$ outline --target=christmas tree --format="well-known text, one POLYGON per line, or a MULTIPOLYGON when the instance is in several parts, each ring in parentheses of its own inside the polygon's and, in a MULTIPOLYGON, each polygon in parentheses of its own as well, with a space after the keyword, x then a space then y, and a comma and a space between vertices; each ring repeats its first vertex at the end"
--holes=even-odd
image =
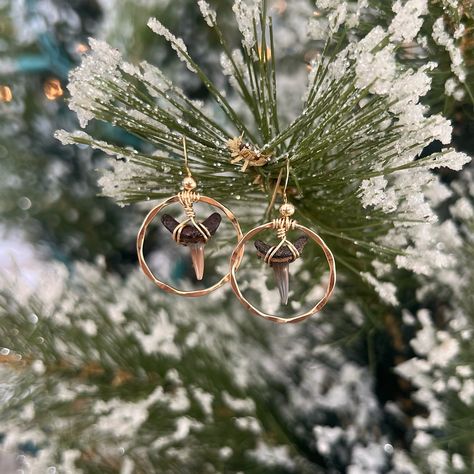
MULTIPOLYGON (((2 185, 7 230, 23 226, 22 246, 31 255, 6 274, 0 287, 1 414, 5 471, 76 473, 283 472, 374 473, 472 472, 474 397, 472 337, 474 275, 472 271, 473 175, 467 164, 474 150, 471 137, 473 104, 473 10, 469 2, 427 1, 264 1, 199 2, 146 1, 74 6, 81 23, 65 26, 58 19, 45 29, 64 41, 62 61, 49 61, 32 75, 55 100, 64 95, 62 74, 70 68, 66 98, 79 123, 59 102, 26 102, 32 112, 26 113, 17 90, 33 90, 32 82, 10 67, 1 90, 3 117, 14 117, 20 127, 4 127, 2 136, 9 159, 2 185), (193 175, 199 192, 231 208, 244 232, 278 217, 278 207, 287 200, 294 208, 297 222, 318 233, 333 253, 339 275, 335 292, 324 310, 299 325, 278 325, 256 318, 241 306, 228 285, 198 300, 168 295, 149 282, 136 263, 132 246, 141 221, 154 204, 178 193, 186 173, 193 175), (27 183, 47 183, 55 199, 46 199, 40 185, 24 195, 27 183), (54 178, 52 165, 67 153, 69 163, 54 178), (102 198, 89 183, 98 165, 102 198), (88 192, 77 188, 78 177, 69 167, 77 165, 88 192), (41 145, 32 162, 29 143, 41 145), (81 38, 89 27, 96 39, 81 38), (57 78, 43 78, 45 68, 57 78)), ((309 309, 323 294, 329 279, 323 252, 310 243, 303 248, 295 245, 288 305, 281 304, 271 270, 256 257, 268 260, 267 247, 248 245, 238 276, 246 297, 263 311, 289 318, 309 309)), ((173 215, 165 226, 152 226, 144 253, 160 279, 187 290, 212 286, 229 271, 229 258, 237 242, 231 225, 222 223, 207 244, 204 279, 196 281, 189 258, 169 235, 176 227, 173 215)), ((5 34, 21 54, 42 44, 39 39, 5 34)), ((21 17, 16 3, 3 2, 10 33, 21 17)), ((57 1, 55 19, 70 6, 57 1)), ((207 216, 205 208, 195 207, 201 221, 207 216)))

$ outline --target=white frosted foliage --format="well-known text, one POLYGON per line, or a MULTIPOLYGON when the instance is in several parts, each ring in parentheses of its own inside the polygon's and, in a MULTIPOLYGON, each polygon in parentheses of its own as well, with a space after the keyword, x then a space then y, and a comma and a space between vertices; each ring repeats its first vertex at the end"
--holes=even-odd
POLYGON ((148 169, 130 162, 116 161, 110 162, 110 169, 105 169, 101 171, 101 176, 97 182, 101 186, 103 195, 111 197, 123 206, 127 199, 129 191, 135 180, 139 177, 143 185, 152 190, 156 183, 156 175, 152 169, 148 169))
POLYGON ((418 104, 419 98, 427 94, 430 89, 431 83, 431 79, 425 71, 434 68, 436 64, 429 64, 415 72, 411 69, 403 72, 399 72, 393 81, 389 94, 390 97, 397 100, 397 106, 402 107, 402 104, 406 105, 411 104, 418 104))
POLYGON ((155 91, 164 92, 168 90, 171 86, 169 79, 166 78, 161 70, 157 66, 152 65, 145 61, 140 63, 142 71, 142 75, 143 79, 147 85, 151 95, 157 97, 161 96, 155 91))
POLYGON ((255 410, 255 404, 253 400, 249 398, 241 399, 232 396, 227 392, 223 392, 222 396, 225 404, 231 409, 237 413, 253 413, 255 410))
POLYGON ((326 38, 329 31, 329 26, 327 20, 318 18, 311 18, 308 23, 307 28, 307 32, 309 37, 314 40, 323 40, 326 38))
POLYGON ((453 96, 455 92, 457 86, 457 82, 455 78, 448 78, 445 83, 445 91, 446 95, 451 96, 453 96))
POLYGON ((262 432, 262 428, 258 419, 252 416, 241 416, 234 418, 234 422, 238 429, 244 431, 248 431, 254 434, 259 434, 262 432))
POLYGON ((395 260, 398 267, 408 269, 420 274, 427 275, 432 275, 437 271, 444 269, 451 268, 456 264, 456 258, 454 252, 459 248, 462 243, 457 230, 451 221, 447 221, 442 224, 437 226, 426 224, 415 226, 409 229, 407 233, 413 242, 413 245, 408 246, 403 255, 398 255, 395 260))
MULTIPOLYGON (((352 324, 363 333, 369 317, 355 299, 344 298, 344 288, 352 283, 344 263, 351 263, 384 304, 398 306, 396 279, 390 280, 395 266, 421 274, 409 277, 420 282, 437 279, 443 294, 460 285, 456 270, 462 241, 455 224, 474 217, 470 196, 452 187, 457 196, 467 196, 450 202, 453 221, 438 223, 435 209, 453 194, 432 169, 446 166, 459 171, 470 158, 447 147, 440 153, 420 158, 422 151, 436 139, 449 146, 453 127, 442 114, 433 114, 423 97, 430 91, 437 64, 400 60, 401 53, 418 55, 420 28, 427 12, 427 0, 390 1, 394 19, 366 33, 367 21, 379 18, 366 1, 319 0, 316 7, 325 11, 313 15, 314 1, 268 2, 275 30, 279 127, 284 134, 288 124, 304 124, 299 134, 285 138, 271 149, 277 128, 272 122, 267 136, 242 99, 241 80, 248 89, 261 88, 258 63, 249 66, 243 61, 249 50, 253 61, 260 42, 258 2, 238 0, 233 4, 243 43, 232 52, 210 54, 205 63, 213 78, 219 58, 223 75, 215 86, 228 101, 212 101, 213 83, 199 108, 166 75, 171 62, 165 61, 162 70, 144 61, 136 65, 124 62, 118 52, 103 42, 95 42, 71 80, 72 105, 84 127, 92 117, 107 121, 145 139, 137 149, 119 147, 80 132, 57 131, 56 136, 63 144, 86 144, 113 157, 101 172, 102 193, 122 203, 159 199, 177 192, 182 164, 181 133, 189 133, 190 163, 204 193, 213 196, 215 182, 221 199, 228 182, 230 195, 240 200, 234 212, 255 223, 263 216, 265 191, 251 176, 230 168, 225 140, 247 126, 260 145, 275 152, 268 170, 272 176, 288 149, 293 171, 290 188, 300 179, 309 217, 322 215, 321 230, 345 245, 339 259, 340 245, 332 246, 341 279, 334 296, 336 310, 351 318, 352 324), (329 35, 347 27, 343 51, 329 54, 321 50, 329 35), (304 25, 310 15, 310 35, 323 41, 308 43, 304 25), (245 127, 226 115, 227 102, 245 127), (199 114, 215 118, 215 125, 202 120, 199 114), (300 109, 306 75, 309 85, 300 109), (294 57, 308 59, 309 75, 305 64, 294 57), (354 30, 361 19, 365 29, 354 30)), ((239 458, 272 469, 299 472, 310 463, 276 433, 269 433, 259 397, 260 384, 285 388, 284 403, 277 403, 278 419, 329 466, 342 466, 350 474, 419 472, 385 423, 395 417, 400 426, 410 426, 411 452, 419 459, 433 453, 432 472, 451 462, 460 466, 462 459, 436 451, 436 435, 444 430, 447 418, 441 397, 457 395, 464 404, 474 404, 474 383, 467 362, 456 368, 463 342, 453 335, 456 331, 467 343, 472 336, 458 318, 438 328, 428 310, 413 315, 401 307, 405 335, 417 334, 405 346, 417 355, 399 366, 396 372, 411 381, 413 402, 427 407, 427 415, 412 418, 394 402, 384 405, 376 396, 372 371, 350 360, 343 347, 325 344, 328 337, 336 337, 341 318, 321 318, 298 327, 291 325, 241 333, 241 329, 260 324, 233 307, 228 292, 217 292, 203 301, 174 299, 158 291, 138 272, 122 280, 109 274, 103 279, 85 266, 77 271, 93 288, 85 298, 60 281, 43 284, 47 321, 54 321, 59 333, 74 328, 81 337, 67 342, 56 336, 52 343, 60 359, 71 360, 79 374, 83 369, 81 341, 90 343, 89 356, 101 361, 114 390, 105 402, 90 405, 91 427, 77 439, 104 439, 104 454, 110 454, 123 474, 143 469, 148 452, 183 471, 203 453, 210 458, 205 470, 224 471, 239 458), (216 447, 205 444, 226 412, 230 439, 218 439, 216 447), (209 381, 208 368, 221 368, 227 376, 209 381), (243 450, 233 442, 232 431, 249 441, 243 450), (119 440, 124 453, 107 444, 107 439, 119 440), (102 338, 115 343, 110 351, 102 338), (212 447, 215 460, 204 451, 212 447), (81 317, 71 317, 80 306, 81 317)), ((80 383, 58 382, 50 397, 72 406, 102 396, 82 375, 80 383)), ((53 457, 48 447, 61 445, 55 431, 23 434, 5 425, 8 442, 35 440, 44 447, 34 466, 41 473, 53 457)), ((150 260, 167 278, 178 261, 158 234, 158 243, 150 235, 150 260)), ((316 285, 309 269, 298 271, 303 257, 292 270, 310 288, 303 299, 291 302, 295 312, 324 294, 325 277, 316 285)), ((269 311, 280 309, 258 267, 245 282, 269 311)), ((195 70, 184 43, 154 18, 149 27, 166 39, 191 71, 195 70)), ((437 40, 452 52, 453 68, 460 68, 456 46, 466 32, 458 27, 451 43, 437 24, 437 40)), ((134 233, 150 205, 144 203, 126 224, 126 238, 134 233)), ((216 27, 216 14, 206 1, 196 2, 208 27, 216 27)), ((66 452, 57 472, 72 472, 78 453, 66 452)), ((269 120, 271 91, 253 105, 269 120)), ((445 83, 446 92, 455 98, 464 85, 455 76, 445 83)), ((39 359, 32 361, 32 374, 40 380, 50 367, 39 359)), ((34 420, 42 411, 35 402, 25 405, 24 420, 34 420)), ((428 284, 415 294, 419 298, 439 289, 428 284)), ((198 76, 182 86, 196 91, 198 76)), ((226 273, 225 260, 214 268, 226 273)), ((191 76, 187 73, 178 79, 184 84, 191 76)), ((192 49, 203 55, 204 44, 192 49)), ((169 234, 170 249, 177 250, 169 234)))
POLYGON ((253 22, 254 20, 258 22, 259 6, 259 2, 256 0, 251 0, 247 2, 244 0, 235 0, 232 8, 237 22, 238 27, 243 37, 242 42, 243 46, 250 52, 256 43, 257 39, 254 34, 253 27, 253 22))
POLYGON ((279 446, 273 447, 261 440, 259 440, 257 447, 248 454, 260 463, 266 466, 271 467, 285 468, 291 471, 294 470, 294 463, 290 456, 288 446, 279 446))
POLYGON ((58 130, 54 133, 54 137, 60 141, 64 145, 78 144, 85 142, 93 149, 99 150, 103 152, 107 155, 112 156, 120 160, 127 161, 138 152, 130 148, 129 153, 124 154, 124 149, 117 150, 115 146, 104 141, 96 140, 88 134, 82 131, 68 132, 64 130, 58 130))
POLYGON ((391 305, 395 306, 399 304, 396 294, 396 287, 393 283, 387 282, 381 282, 375 277, 371 274, 367 272, 363 272, 361 275, 374 289, 383 301, 391 305))
POLYGON ((149 334, 143 334, 138 328, 132 327, 132 332, 137 335, 144 352, 148 354, 155 352, 170 356, 174 358, 179 358, 181 353, 175 342, 176 328, 170 321, 167 312, 162 311, 154 318, 153 331, 149 334))
POLYGON ((177 442, 185 440, 193 431, 197 431, 201 430, 203 425, 199 422, 189 417, 184 416, 178 418, 175 423, 175 430, 173 433, 157 438, 152 444, 152 448, 157 450, 161 450, 177 442))
POLYGON ((434 22, 432 36, 435 42, 441 46, 443 46, 449 54, 451 61, 451 69, 452 71, 460 82, 464 83, 466 79, 466 71, 461 49, 456 44, 455 40, 448 33, 445 27, 444 18, 440 17, 434 22))
POLYGON ((454 205, 450 206, 450 211, 453 216, 460 219, 467 221, 474 217, 474 209, 472 203, 468 199, 463 197, 463 198, 458 199, 454 205))
POLYGON ((193 397, 197 400, 201 407, 203 411, 208 417, 212 417, 213 411, 213 405, 214 395, 205 391, 198 387, 193 387, 192 390, 193 397))
POLYGON ((198 0, 198 5, 200 9, 202 15, 209 27, 213 27, 216 23, 216 14, 215 10, 211 8, 209 4, 204 0, 198 0))
POLYGON ((313 430, 319 452, 323 454, 329 454, 331 446, 335 444, 344 434, 342 428, 337 426, 333 427, 323 426, 316 425, 313 430))
POLYGON ((105 80, 112 81, 119 79, 118 67, 121 61, 121 56, 118 50, 111 47, 103 41, 96 40, 91 38, 89 41, 90 45, 90 53, 85 56, 80 66, 70 73, 68 89, 71 95, 69 106, 77 114, 81 127, 85 127, 90 120, 95 116, 93 112, 96 102, 101 102, 104 106, 109 102, 110 96, 104 89, 100 87, 100 83, 105 80))
POLYGON ((192 72, 196 72, 196 70, 189 60, 187 56, 187 48, 182 39, 178 38, 174 35, 159 21, 155 18, 150 18, 147 24, 151 30, 168 41, 180 60, 185 63, 188 69, 192 72))
POLYGON ((401 0, 397 0, 392 7, 395 14, 395 16, 389 27, 389 31, 395 41, 404 41, 409 42, 414 40, 424 22, 422 16, 428 13, 428 0, 410 0, 403 2, 401 0))
POLYGON ((370 91, 376 94, 386 94, 389 92, 396 73, 396 64, 394 56, 394 51, 393 47, 389 45, 381 50, 374 53, 362 50, 356 57, 356 65, 355 69, 357 76, 357 87, 363 89, 369 87, 370 91))
POLYGON ((474 380, 470 379, 464 382, 460 391, 459 392, 459 397, 466 405, 470 405, 474 406, 474 380))
POLYGON ((364 208, 371 206, 381 209, 385 212, 391 212, 395 210, 397 206, 394 190, 392 189, 387 193, 385 190, 387 186, 388 182, 382 175, 377 177, 374 177, 367 180, 363 180, 359 189, 361 196, 361 201, 364 208))
POLYGON ((329 27, 331 31, 336 32, 340 27, 340 26, 344 24, 347 18, 348 6, 346 2, 341 2, 336 8, 329 13, 328 18, 329 27))
POLYGON ((465 165, 471 161, 471 157, 466 154, 462 152, 458 152, 454 150, 450 150, 443 153, 433 155, 429 157, 426 161, 427 168, 432 169, 443 167, 446 167, 456 171, 460 171, 463 167, 465 165))

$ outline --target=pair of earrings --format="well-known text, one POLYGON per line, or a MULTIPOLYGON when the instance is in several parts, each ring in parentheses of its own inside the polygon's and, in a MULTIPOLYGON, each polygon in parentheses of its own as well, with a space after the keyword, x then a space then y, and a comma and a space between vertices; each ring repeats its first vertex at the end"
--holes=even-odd
POLYGON ((147 215, 138 232, 136 245, 140 267, 150 280, 166 292, 188 297, 197 297, 206 295, 221 287, 230 280, 232 289, 243 306, 255 315, 276 323, 296 323, 304 320, 321 310, 329 299, 335 287, 336 273, 334 258, 330 250, 320 236, 310 229, 297 223, 292 217, 295 211, 294 206, 287 201, 286 191, 289 175, 289 164, 287 160, 287 171, 283 197, 284 202, 279 210, 280 217, 252 229, 243 235, 237 219, 229 209, 211 197, 200 195, 195 191, 197 184, 192 175, 188 165, 186 142, 183 136, 183 147, 187 176, 183 179, 182 186, 183 190, 154 207, 147 215), (204 289, 187 291, 180 290, 158 279, 150 269, 144 258, 143 247, 148 227, 160 211, 174 203, 180 203, 186 215, 186 219, 180 223, 166 213, 162 217, 162 223, 172 234, 173 240, 178 244, 189 248, 197 280, 203 279, 204 269, 204 249, 207 242, 216 232, 221 222, 221 215, 216 211, 201 223, 197 220, 193 205, 198 202, 205 203, 220 210, 232 224, 237 236, 237 243, 231 255, 229 272, 213 285, 204 289), (275 245, 270 245, 260 240, 253 241, 259 257, 266 264, 273 268, 282 303, 287 304, 289 287, 289 264, 298 259, 308 239, 313 240, 323 251, 329 266, 329 278, 325 294, 314 306, 304 313, 288 318, 281 317, 263 312, 250 303, 244 296, 237 282, 236 275, 242 260, 247 242, 261 232, 269 229, 275 230, 279 242, 275 245), (291 230, 298 230, 304 233, 293 244, 287 237, 287 233, 291 230))

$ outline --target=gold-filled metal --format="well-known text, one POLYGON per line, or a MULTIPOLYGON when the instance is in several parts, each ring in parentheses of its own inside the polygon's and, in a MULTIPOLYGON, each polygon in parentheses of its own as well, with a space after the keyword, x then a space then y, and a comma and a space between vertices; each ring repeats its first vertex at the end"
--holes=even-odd
MULTIPOLYGON (((179 194, 169 198, 156 206, 148 213, 139 230, 136 243, 138 259, 140 267, 147 277, 154 283, 163 290, 169 293, 187 297, 198 297, 206 295, 216 290, 229 281, 230 276, 230 272, 225 275, 215 284, 205 289, 187 291, 178 289, 160 280, 152 273, 145 260, 143 252, 143 247, 148 227, 160 211, 171 204, 181 202, 182 198, 179 194)), ((238 242, 242 237, 242 232, 239 224, 234 214, 227 208, 216 200, 206 196, 196 195, 195 202, 202 202, 210 205, 222 211, 231 223, 236 231, 238 242)), ((239 267, 243 254, 243 247, 242 250, 236 253, 234 259, 236 268, 239 267)))
POLYGON ((245 244, 257 234, 267 229, 274 229, 278 228, 280 220, 274 220, 254 228, 247 233, 240 239, 231 256, 230 263, 230 280, 231 286, 235 294, 244 307, 253 314, 273 322, 282 324, 297 323, 303 321, 321 310, 325 306, 332 294, 336 283, 336 270, 334 257, 331 251, 320 236, 310 229, 291 220, 291 229, 300 230, 320 246, 324 253, 329 266, 330 275, 328 284, 324 296, 310 309, 304 313, 293 317, 285 318, 263 312, 250 303, 243 295, 239 287, 236 277, 236 273, 240 265, 243 255, 245 244))

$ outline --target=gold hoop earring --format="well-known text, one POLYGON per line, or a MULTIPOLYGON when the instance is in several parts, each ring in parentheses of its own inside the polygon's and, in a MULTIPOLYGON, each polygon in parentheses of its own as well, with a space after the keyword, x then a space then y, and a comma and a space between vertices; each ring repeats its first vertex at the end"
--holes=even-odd
MULTIPOLYGON (((137 234, 136 247, 140 267, 145 274, 153 283, 166 292, 187 297, 198 297, 206 295, 216 290, 229 281, 230 272, 225 275, 215 284, 204 289, 187 291, 178 289, 158 279, 150 269, 144 257, 143 248, 148 227, 160 211, 174 203, 180 203, 186 215, 186 219, 179 223, 172 217, 168 215, 163 215, 162 220, 163 225, 172 233, 173 240, 179 245, 190 247, 192 261, 197 280, 202 280, 204 271, 204 248, 209 239, 213 236, 220 224, 221 220, 220 214, 215 212, 202 222, 197 221, 193 205, 198 202, 206 203, 218 209, 225 215, 232 225, 236 233, 238 242, 242 236, 240 226, 234 214, 222 204, 210 197, 201 195, 195 191, 197 184, 192 175, 188 165, 186 141, 183 136, 183 146, 187 175, 182 182, 183 190, 154 207, 145 218, 137 234)), ((235 260, 238 268, 243 252, 236 256, 235 260)))
MULTIPOLYGON (((287 201, 286 191, 289 177, 289 163, 287 160, 287 174, 285 186, 283 193, 284 204, 280 207, 280 217, 250 230, 240 239, 231 256, 230 263, 230 281, 232 289, 240 302, 250 313, 276 323, 284 324, 301 322, 320 311, 326 304, 334 291, 336 280, 336 268, 333 254, 322 238, 312 230, 299 224, 291 217, 295 211, 294 206, 287 201), (289 264, 299 258, 308 238, 314 241, 323 251, 329 266, 329 281, 324 296, 309 310, 299 315, 287 318, 269 314, 260 310, 250 303, 243 295, 236 278, 236 274, 242 259, 246 243, 256 235, 267 229, 274 229, 280 241, 277 245, 272 246, 258 240, 254 242, 257 252, 257 256, 274 269, 276 279, 282 303, 286 304, 288 299, 289 279, 289 264), (299 237, 293 244, 286 236, 289 230, 301 230, 304 235, 299 237)), ((279 183, 278 179, 277 188, 279 183)))

